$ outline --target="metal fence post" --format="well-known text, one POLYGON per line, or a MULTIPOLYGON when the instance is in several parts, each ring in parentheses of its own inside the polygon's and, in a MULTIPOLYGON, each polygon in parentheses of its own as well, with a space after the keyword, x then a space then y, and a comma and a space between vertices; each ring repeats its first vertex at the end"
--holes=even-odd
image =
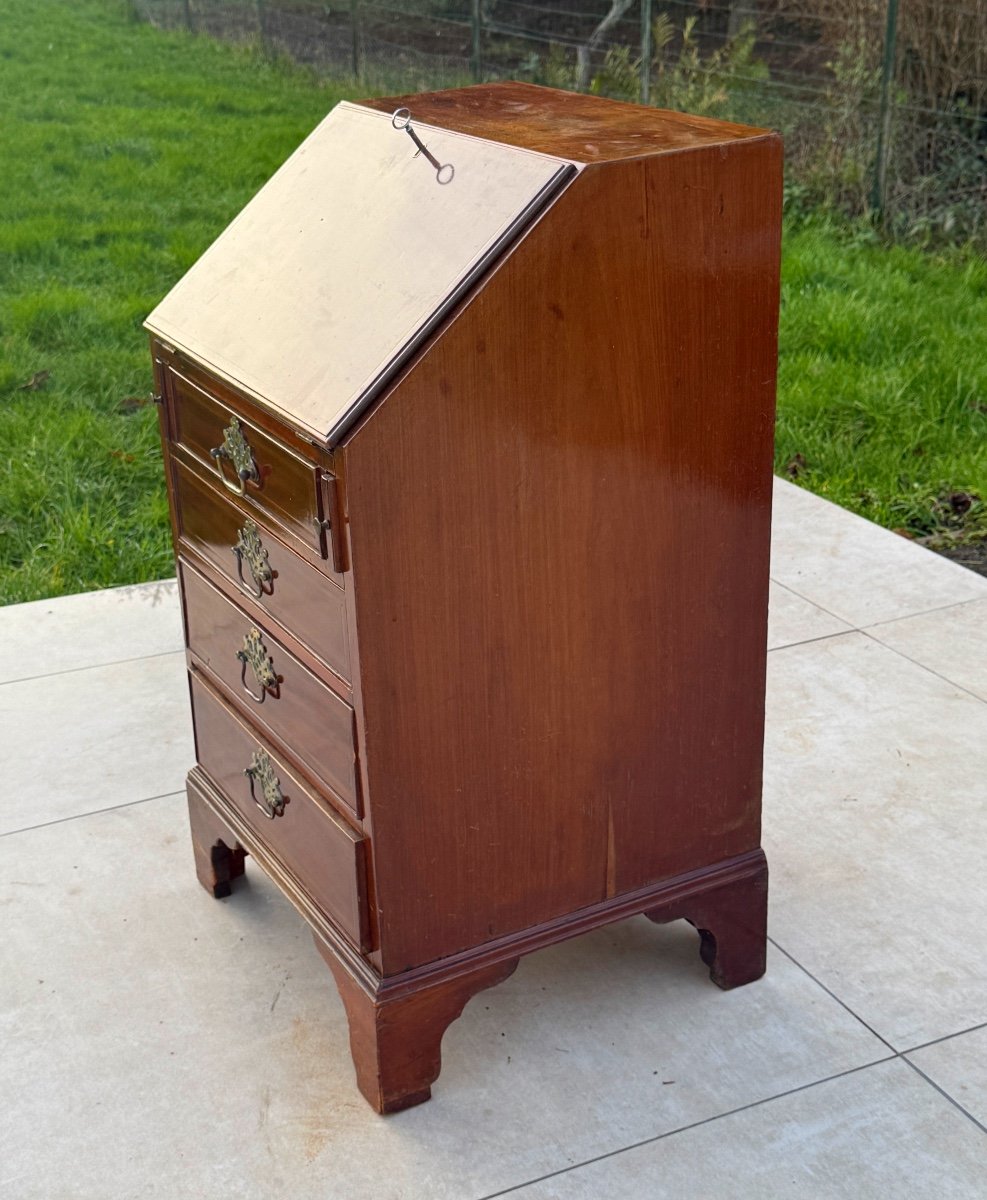
POLYGON ((482 30, 482 0, 471 0, 471 20, 472 46, 471 65, 473 80, 479 82, 482 78, 482 48, 481 44, 482 30))
POLYGON ((888 0, 880 88, 879 118, 874 181, 872 193, 872 207, 878 215, 883 215, 886 200, 887 176, 890 148, 891 104, 890 95, 893 82, 896 50, 897 21, 899 0, 888 0))
POLYGON ((266 23, 265 0, 256 0, 256 5, 260 42, 262 51, 266 54, 268 53, 267 30, 266 23))
POLYGON ((186 28, 189 32, 193 32, 193 26, 191 8, 191 0, 183 0, 183 9, 186 28))
POLYGON ((652 0, 641 0, 641 54, 640 77, 640 103, 649 104, 650 91, 652 20, 652 0))
POLYGON ((351 68, 354 79, 359 80, 361 76, 360 29, 359 0, 350 0, 351 42, 351 68))

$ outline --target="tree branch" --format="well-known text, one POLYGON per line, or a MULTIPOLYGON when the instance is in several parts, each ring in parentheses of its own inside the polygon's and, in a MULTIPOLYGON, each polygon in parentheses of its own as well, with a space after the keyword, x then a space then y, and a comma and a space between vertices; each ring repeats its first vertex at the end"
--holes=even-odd
POLYGON ((586 43, 577 47, 577 69, 576 88, 580 91, 586 91, 590 83, 591 57, 609 31, 623 16, 635 0, 611 0, 611 9, 594 30, 586 43))

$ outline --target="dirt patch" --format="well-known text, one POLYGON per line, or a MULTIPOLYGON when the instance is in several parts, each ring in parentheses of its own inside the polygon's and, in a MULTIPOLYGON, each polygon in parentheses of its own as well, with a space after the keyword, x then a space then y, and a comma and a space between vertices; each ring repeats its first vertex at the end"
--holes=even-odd
POLYGON ((987 538, 973 542, 945 547, 939 546, 930 546, 935 552, 987 578, 987 538))

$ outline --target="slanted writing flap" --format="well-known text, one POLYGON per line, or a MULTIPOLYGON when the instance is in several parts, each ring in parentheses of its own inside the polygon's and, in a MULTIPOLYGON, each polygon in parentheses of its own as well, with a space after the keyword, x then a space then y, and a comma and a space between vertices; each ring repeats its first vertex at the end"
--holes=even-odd
POLYGON ((330 113, 153 311, 145 326, 332 446, 476 277, 575 169, 563 160, 430 127, 411 125, 429 153, 421 153, 407 130, 395 128, 391 116, 343 102, 330 113), (442 184, 428 156, 454 169, 450 181, 442 184))

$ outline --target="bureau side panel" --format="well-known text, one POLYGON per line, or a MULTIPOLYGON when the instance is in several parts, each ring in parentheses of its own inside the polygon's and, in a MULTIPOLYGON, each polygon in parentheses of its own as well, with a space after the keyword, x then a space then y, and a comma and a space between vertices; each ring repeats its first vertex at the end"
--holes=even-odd
POLYGON ((347 443, 345 473, 369 804, 385 974, 428 961, 758 846, 780 224, 780 144, 767 138, 584 170, 347 443))

